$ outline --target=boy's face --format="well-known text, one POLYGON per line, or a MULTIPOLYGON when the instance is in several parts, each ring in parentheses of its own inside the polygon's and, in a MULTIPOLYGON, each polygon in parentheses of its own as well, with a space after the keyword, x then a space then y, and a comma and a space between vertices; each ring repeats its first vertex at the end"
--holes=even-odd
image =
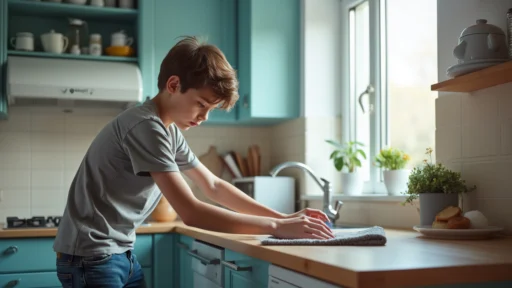
POLYGON ((184 130, 188 130, 189 128, 197 126, 208 119, 209 112, 215 108, 218 104, 214 102, 218 99, 211 89, 207 88, 197 89, 189 89, 182 94, 180 90, 179 78, 173 76, 168 80, 167 91, 170 95, 166 111, 168 111, 169 116, 179 129, 184 130))

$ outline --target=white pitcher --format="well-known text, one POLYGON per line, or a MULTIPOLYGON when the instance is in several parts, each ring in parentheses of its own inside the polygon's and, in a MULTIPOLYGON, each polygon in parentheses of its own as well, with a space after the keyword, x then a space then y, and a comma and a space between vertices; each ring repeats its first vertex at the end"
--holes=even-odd
POLYGON ((43 48, 45 52, 60 54, 62 54, 66 49, 68 45, 68 38, 62 34, 61 33, 57 33, 56 34, 54 30, 52 30, 48 33, 42 34, 41 36, 41 40, 43 48))

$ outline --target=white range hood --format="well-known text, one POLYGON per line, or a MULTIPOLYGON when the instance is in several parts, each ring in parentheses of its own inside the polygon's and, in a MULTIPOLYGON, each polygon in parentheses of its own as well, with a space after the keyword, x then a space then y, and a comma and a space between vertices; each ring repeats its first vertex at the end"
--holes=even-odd
POLYGON ((7 62, 7 93, 10 104, 14 103, 17 98, 40 99, 77 100, 123 102, 129 105, 142 101, 142 81, 140 71, 136 63, 100 61, 48 58, 9 56, 7 62))

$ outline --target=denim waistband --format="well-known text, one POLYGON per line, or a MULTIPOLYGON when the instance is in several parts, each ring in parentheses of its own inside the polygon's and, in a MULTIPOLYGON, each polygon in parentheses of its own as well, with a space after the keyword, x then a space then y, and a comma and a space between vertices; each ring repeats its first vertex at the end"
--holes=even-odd
MULTIPOLYGON (((74 255, 58 252, 56 252, 56 255, 57 261, 61 262, 76 263, 80 263, 83 261, 87 261, 99 258, 100 257, 105 257, 112 254, 107 254, 91 256, 84 256, 74 255)), ((117 255, 121 255, 125 254, 128 259, 131 259, 132 255, 132 251, 131 250, 127 250, 126 252, 119 254, 114 254, 117 255)))

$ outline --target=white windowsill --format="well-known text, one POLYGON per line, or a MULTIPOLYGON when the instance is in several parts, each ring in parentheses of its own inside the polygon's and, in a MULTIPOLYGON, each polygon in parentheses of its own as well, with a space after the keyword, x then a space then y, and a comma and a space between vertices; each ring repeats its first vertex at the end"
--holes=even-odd
MULTIPOLYGON (((367 201, 376 202, 374 201, 385 202, 402 202, 406 200, 406 196, 393 196, 385 194, 367 194, 355 196, 339 194, 332 194, 332 200, 337 201, 335 200, 348 201, 348 202, 353 201, 362 202, 367 201)), ((309 194, 307 195, 301 195, 300 200, 305 201, 323 201, 323 194, 309 194)))

